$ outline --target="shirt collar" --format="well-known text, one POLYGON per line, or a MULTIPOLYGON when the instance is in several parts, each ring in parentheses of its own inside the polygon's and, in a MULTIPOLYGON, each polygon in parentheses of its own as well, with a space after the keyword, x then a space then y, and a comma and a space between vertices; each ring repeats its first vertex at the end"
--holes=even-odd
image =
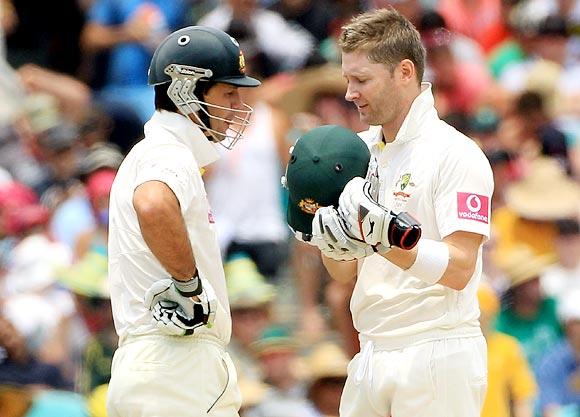
POLYGON ((181 143, 189 148, 200 167, 204 167, 219 159, 219 154, 215 146, 203 133, 200 128, 196 125, 188 118, 181 114, 162 110, 163 111, 155 111, 151 119, 145 125, 145 135, 153 126, 157 126, 169 132, 181 143))
MULTIPOLYGON (((432 92, 432 84, 427 82, 421 82, 421 92, 414 100, 397 134, 395 140, 390 144, 402 144, 418 137, 421 127, 430 119, 437 118, 437 113, 434 106, 434 98, 432 92)), ((372 132, 371 145, 382 149, 382 131, 381 126, 371 126, 369 130, 372 132)))

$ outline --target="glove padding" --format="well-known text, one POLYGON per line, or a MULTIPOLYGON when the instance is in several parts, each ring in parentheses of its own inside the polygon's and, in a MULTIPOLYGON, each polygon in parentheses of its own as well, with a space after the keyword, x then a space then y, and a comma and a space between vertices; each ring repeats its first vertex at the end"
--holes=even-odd
POLYGON ((147 291, 145 295, 144 304, 152 313, 152 322, 166 334, 181 336, 191 335, 197 327, 204 325, 211 327, 215 320, 215 315, 217 307, 217 298, 214 290, 210 283, 206 279, 199 277, 202 288, 201 293, 197 296, 200 301, 195 301, 193 298, 182 296, 175 286, 175 281, 172 279, 163 279, 155 282, 147 291))
POLYGON ((312 238, 308 243, 318 247, 325 256, 332 259, 340 261, 350 261, 356 259, 362 258, 374 253, 373 247, 361 241, 355 239, 347 233, 346 227, 343 220, 333 206, 327 206, 317 210, 314 217, 312 225, 312 238))
POLYGON ((421 230, 419 222, 406 212, 396 214, 379 204, 371 195, 371 183, 360 177, 355 177, 347 183, 339 198, 339 213, 345 221, 348 232, 357 239, 367 243, 377 248, 379 252, 383 252, 392 246, 396 246, 406 250, 412 249, 417 243, 421 235, 421 230))

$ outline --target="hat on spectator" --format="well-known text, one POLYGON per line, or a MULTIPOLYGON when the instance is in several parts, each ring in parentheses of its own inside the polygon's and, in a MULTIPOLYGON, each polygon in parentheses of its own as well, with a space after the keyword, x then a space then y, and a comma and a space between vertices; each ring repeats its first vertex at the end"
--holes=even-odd
POLYGON ((274 325, 267 328, 263 331, 259 339, 251 344, 251 347, 254 353, 258 356, 266 355, 270 353, 283 352, 296 352, 299 347, 297 340, 293 337, 288 329, 283 326, 274 325))
POLYGON ((529 246, 521 244, 514 247, 502 253, 497 253, 497 264, 501 270, 505 273, 509 281, 509 287, 513 288, 538 277, 551 265, 555 262, 554 256, 550 254, 539 255, 534 252, 529 246))
POLYGON ((574 320, 580 320, 580 289, 573 289, 573 290, 565 292, 557 307, 558 316, 563 323, 574 320))
POLYGON ((296 113, 307 112, 312 112, 316 98, 322 95, 335 95, 340 97, 344 97, 347 87, 345 79, 343 78, 340 66, 335 64, 326 64, 321 66, 310 68, 297 73, 294 81, 294 87, 281 96, 278 104, 287 114, 292 115, 296 113))
POLYGON ((101 169, 94 172, 89 175, 86 181, 86 189, 89 199, 93 201, 101 197, 109 196, 116 175, 116 171, 111 169, 101 169))
POLYGON ((50 211, 44 206, 40 204, 26 204, 28 205, 16 206, 10 206, 3 211, 1 219, 0 228, 3 232, 9 235, 15 236, 31 230, 36 227, 46 225, 50 219, 50 211))
POLYGON ((84 255, 80 260, 70 267, 57 270, 56 275, 60 283, 74 293, 86 297, 109 299, 110 295, 107 276, 108 268, 107 256, 97 252, 91 251, 84 255))
POLYGON ((349 360, 344 352, 336 343, 330 342, 325 342, 315 347, 305 361, 309 371, 309 378, 312 384, 313 383, 318 380, 326 378, 346 378, 347 374, 347 368, 349 360))
POLYGON ((239 254, 233 256, 224 266, 224 270, 227 283, 228 295, 231 309, 237 309, 259 307, 263 306, 273 300, 276 294, 275 287, 267 283, 264 276, 259 272, 255 263, 249 257, 239 254))
POLYGON ((34 133, 40 133, 45 131, 60 124, 62 119, 57 100, 54 96, 42 93, 32 94, 26 97, 24 104, 26 114, 31 127, 34 133))
POLYGON ((67 123, 61 123, 43 131, 39 136, 39 145, 45 149, 56 153, 70 149, 76 142, 79 138, 79 131, 74 125, 67 123))
POLYGON ((85 176, 95 171, 105 168, 116 170, 119 168, 123 159, 123 155, 116 145, 109 143, 101 143, 93 144, 81 162, 79 170, 81 175, 85 176))
POLYGON ((580 204, 580 185, 568 177, 561 166, 555 159, 542 157, 532 161, 528 174, 519 181, 509 186, 506 190, 505 198, 508 207, 512 209, 523 218, 534 220, 550 221, 578 216, 580 204))

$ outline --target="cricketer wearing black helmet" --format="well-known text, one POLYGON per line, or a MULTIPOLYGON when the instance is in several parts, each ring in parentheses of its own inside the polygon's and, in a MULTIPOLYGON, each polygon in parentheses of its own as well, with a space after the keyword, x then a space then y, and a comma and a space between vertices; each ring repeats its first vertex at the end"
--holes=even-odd
POLYGON ((218 158, 216 142, 230 149, 240 137, 248 124, 252 109, 241 101, 238 87, 257 87, 261 82, 246 75, 243 55, 236 40, 223 32, 212 28, 194 26, 177 30, 164 40, 154 54, 149 71, 149 83, 155 86, 155 112, 144 128, 145 137, 132 148, 119 167, 110 195, 108 270, 113 317, 120 344, 114 356, 107 400, 108 417, 211 416, 237 416, 241 401, 235 369, 225 349, 231 334, 231 319, 224 274, 217 236, 201 173, 203 168, 218 158))
POLYGON ((259 81, 245 74, 245 63, 244 56, 237 41, 223 31, 209 27, 191 26, 176 31, 165 39, 156 50, 152 59, 148 76, 148 84, 155 86, 156 109, 177 110, 192 119, 212 141, 218 142, 229 149, 240 139, 252 113, 251 107, 241 102, 236 106, 229 107, 218 101, 212 87, 219 86, 226 89, 226 94, 239 87, 254 87, 261 85, 259 81))

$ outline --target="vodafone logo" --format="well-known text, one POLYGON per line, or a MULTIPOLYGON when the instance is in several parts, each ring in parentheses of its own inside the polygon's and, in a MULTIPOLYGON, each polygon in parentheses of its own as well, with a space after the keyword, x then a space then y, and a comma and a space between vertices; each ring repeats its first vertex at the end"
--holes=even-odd
POLYGON ((466 200, 467 208, 472 212, 477 212, 481 209, 482 205, 481 200, 476 194, 471 194, 466 200))
POLYGON ((473 193, 457 192, 457 213, 459 218, 464 219, 473 220, 488 224, 489 222, 489 197, 473 193))

